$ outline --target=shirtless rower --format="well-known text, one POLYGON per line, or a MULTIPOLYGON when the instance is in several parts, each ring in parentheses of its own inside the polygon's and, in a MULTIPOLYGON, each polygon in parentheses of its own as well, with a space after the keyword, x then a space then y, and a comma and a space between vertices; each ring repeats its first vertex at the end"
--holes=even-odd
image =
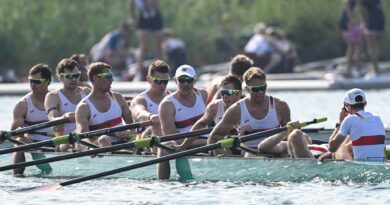
MULTIPOLYGON (((81 133, 101 129, 119 126, 122 125, 122 120, 128 124, 132 123, 131 112, 123 96, 118 93, 110 91, 113 78, 112 68, 107 64, 100 62, 89 64, 88 77, 92 84, 92 92, 77 105, 75 116, 76 114, 76 122, 77 132, 81 133)), ((85 139, 83 140, 96 144, 101 147, 109 146, 114 142, 126 141, 129 137, 129 132, 125 131, 114 133, 115 136, 104 135, 85 139)))
POLYGON ((151 120, 153 123, 152 129, 145 130, 143 135, 151 135, 149 134, 160 136, 162 135, 161 127, 160 123, 160 119, 158 115, 158 107, 163 98, 168 94, 166 88, 169 81, 169 68, 168 64, 161 60, 158 60, 149 65, 148 74, 146 78, 149 85, 148 89, 134 97, 134 98, 131 102, 130 107, 133 117, 133 121, 138 122, 147 120, 151 120))
MULTIPOLYGON (((241 135, 251 132, 270 129, 285 126, 290 120, 290 109, 286 102, 265 94, 267 86, 265 73, 259 67, 253 67, 245 72, 244 79, 249 96, 248 96, 234 104, 227 110, 222 119, 214 128, 208 141, 209 144, 214 143, 224 138, 232 128, 239 127, 241 135)), ((307 146, 310 141, 307 135, 296 129, 290 133, 283 132, 272 136, 262 140, 253 140, 245 143, 246 147, 258 149, 260 153, 274 155, 282 157, 287 157, 289 153, 292 157, 301 158, 312 157, 311 153, 307 146), (287 142, 281 140, 288 136, 287 142)), ((227 150, 215 150, 213 155, 226 154, 230 154, 227 150)), ((295 122, 291 123, 294 128, 299 128, 299 123, 295 122)))
MULTIPOLYGON (((205 114, 202 117, 202 118, 195 123, 191 130, 196 130, 200 129, 205 128, 211 124, 215 125, 219 123, 223 116, 225 112, 230 106, 239 101, 242 95, 241 91, 242 87, 242 83, 238 77, 234 75, 226 75, 222 80, 220 84, 220 94, 222 97, 222 99, 215 99, 207 105, 205 114)), ((185 139, 183 143, 180 146, 176 147, 176 151, 188 149, 192 143, 196 138, 191 137, 185 139)), ((207 138, 203 138, 202 146, 207 144, 207 138)))
MULTIPOLYGON (((253 61, 251 59, 244 55, 240 54, 237 54, 230 62, 230 64, 229 75, 233 75, 237 76, 240 80, 242 83, 243 79, 243 75, 247 69, 248 70, 253 65, 253 61)), ((212 81, 208 87, 207 91, 208 93, 208 102, 212 101, 214 99, 220 99, 221 97, 218 92, 219 92, 220 84, 222 78, 218 77, 212 81)))
MULTIPOLYGON (((205 112, 205 106, 207 98, 207 93, 205 90, 195 89, 194 86, 197 77, 194 68, 188 65, 182 65, 176 70, 175 77, 175 81, 178 87, 176 91, 164 98, 161 102, 159 108, 159 115, 162 120, 161 125, 163 135, 179 133, 184 133, 190 131, 195 122, 201 118, 205 112)), ((157 165, 158 175, 158 179, 168 179, 170 175, 170 171, 169 162, 164 162, 157 165)), ((194 140, 189 146, 190 148, 202 144, 201 140, 194 140)), ((167 154, 164 150, 158 149, 158 157, 167 154)), ((173 145, 181 144, 183 140, 169 142, 173 145)))
MULTIPOLYGON (((13 120, 11 130, 15 130, 22 127, 47 122, 48 120, 47 114, 44 107, 44 102, 45 96, 48 91, 48 87, 51 81, 51 77, 52 73, 50 68, 45 64, 37 64, 32 67, 29 71, 28 77, 30 84, 31 92, 26 95, 19 100, 16 104, 13 110, 13 120)), ((51 139, 51 137, 46 136, 38 134, 27 134, 25 135, 19 136, 15 139, 25 143, 29 143, 51 139)), ((13 160, 14 164, 22 162, 25 162, 25 157, 24 152, 13 152, 13 160)), ((23 175, 24 169, 22 168, 13 170, 14 175, 23 175)), ((46 129, 37 130, 37 132, 50 132, 52 128, 44 128, 46 129)))
POLYGON ((319 159, 320 161, 324 158, 329 157, 333 155, 333 159, 343 159, 365 161, 385 161, 385 137, 386 135, 384 125, 380 117, 364 110, 367 103, 364 91, 356 88, 347 91, 344 97, 344 105, 339 117, 339 123, 336 124, 336 127, 332 135, 329 140, 329 148, 330 152, 322 155, 319 159))
MULTIPOLYGON (((74 114, 77 104, 90 92, 90 88, 84 87, 80 87, 78 83, 81 74, 79 64, 75 61, 71 59, 66 58, 61 60, 58 64, 56 69, 56 73, 58 78, 62 84, 62 88, 50 92, 46 95, 45 102, 45 108, 47 112, 50 121, 65 117, 69 118, 70 122, 63 125, 58 125, 53 127, 55 132, 57 136, 61 135, 65 135, 75 131, 76 127, 74 114)), ((65 152, 70 148, 69 144, 61 144, 59 147, 60 151, 65 152)))

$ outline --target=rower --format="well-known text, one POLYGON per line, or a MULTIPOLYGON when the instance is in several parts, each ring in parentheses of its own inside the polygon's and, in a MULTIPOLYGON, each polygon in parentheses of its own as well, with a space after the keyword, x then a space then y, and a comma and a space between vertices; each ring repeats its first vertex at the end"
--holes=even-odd
MULTIPOLYGON (((70 122, 64 125, 60 125, 54 126, 54 131, 56 134, 56 136, 68 134, 75 131, 76 127, 74 114, 77 104, 90 92, 90 88, 84 87, 79 87, 79 79, 81 74, 79 64, 75 61, 71 59, 65 58, 60 61, 57 66, 56 71, 58 79, 62 82, 62 88, 50 92, 46 95, 45 102, 45 108, 47 112, 49 120, 55 120, 66 117, 69 118, 70 122)), ((69 144, 61 144, 59 147, 60 151, 66 151, 70 148, 69 144)))
MULTIPOLYGON (((234 75, 226 75, 222 80, 220 84, 220 94, 222 97, 222 99, 215 99, 211 102, 210 102, 206 108, 206 111, 202 118, 195 123, 191 130, 196 130, 200 129, 205 128, 211 124, 215 125, 219 123, 223 116, 225 112, 230 106, 239 101, 242 95, 241 91, 242 87, 242 83, 238 77, 234 75)), ((186 138, 184 142, 180 146, 176 147, 176 151, 188 149, 189 147, 195 140, 200 141, 195 144, 203 146, 207 144, 207 138, 201 138, 197 139, 192 137, 190 138, 186 138)), ((233 133, 237 134, 235 129, 233 129, 233 133)))
MULTIPOLYGON (((226 112, 221 121, 214 128, 208 140, 209 145, 214 143, 229 135, 229 131, 235 127, 239 127, 240 135, 244 135, 251 132, 265 130, 285 126, 290 120, 290 110, 288 104, 283 101, 265 94, 267 86, 265 73, 259 67, 252 67, 244 73, 245 88, 249 92, 249 96, 232 105, 226 112)), ((287 157, 289 153, 293 157, 301 158, 306 157, 312 157, 312 156, 306 145, 308 142, 307 137, 295 130, 290 133, 283 132, 275 135, 263 140, 255 140, 244 143, 247 148, 258 149, 260 153, 275 155, 282 157, 287 157), (281 140, 288 136, 287 142, 281 140), (294 138, 290 137, 294 134, 294 138)), ((231 154, 227 150, 215 150, 213 155, 226 154, 231 154)), ((290 124, 295 128, 299 128, 299 123, 295 122, 290 124)), ((250 156, 248 153, 246 156, 250 156)))
POLYGON ((150 135, 154 135, 161 136, 162 134, 160 122, 160 119, 158 115, 158 107, 163 98, 169 93, 166 89, 169 79, 169 68, 168 64, 161 60, 157 60, 149 65, 148 71, 148 75, 146 77, 149 86, 147 90, 141 93, 136 96, 132 100, 130 104, 130 108, 132 112, 134 122, 139 122, 147 120, 151 120, 153 124, 151 128, 146 130, 141 130, 142 136, 150 135))
MULTIPOLYGON (((88 77, 92 84, 92 92, 77 105, 75 116, 76 114, 76 121, 77 133, 82 133, 90 131, 119 126, 122 125, 122 121, 127 123, 132 123, 131 112, 123 96, 118 93, 110 91, 113 78, 112 68, 107 64, 100 62, 89 64, 88 73, 88 77)), ((126 141, 129 139, 129 131, 121 131, 123 132, 118 132, 113 136, 104 135, 96 137, 91 137, 84 140, 90 143, 94 143, 97 145, 102 147, 109 146, 113 143, 118 143, 126 141)))
MULTIPOLYGON (((47 122, 48 120, 44 105, 45 96, 48 92, 48 87, 51 81, 52 72, 48 65, 44 64, 37 64, 32 67, 29 71, 28 77, 30 84, 31 91, 19 100, 16 104, 13 110, 13 119, 11 127, 11 130, 15 130, 22 127, 47 122)), ((29 143, 51 139, 51 137, 46 136, 39 134, 25 134, 27 135, 17 137, 16 140, 21 141, 19 142, 29 143)), ((13 160, 14 164, 16 163, 25 162, 25 157, 24 152, 13 152, 13 160)), ((19 169, 14 169, 14 175, 23 175, 24 168, 19 169)), ((52 131, 50 127, 45 129, 37 130, 37 132, 48 132, 52 131)))
POLYGON ((87 69, 89 64, 89 60, 87 56, 84 54, 73 54, 70 58, 75 61, 79 64, 80 70, 79 86, 84 87, 86 87, 91 88, 91 87, 88 83, 87 69))
POLYGON ((339 120, 333 133, 329 140, 329 148, 330 152, 321 156, 319 160, 333 155, 333 159, 343 159, 363 161, 385 161, 385 137, 386 135, 384 125, 380 117, 364 110, 367 103, 364 91, 360 89, 355 88, 346 92, 344 99, 344 106, 339 116, 339 120))
MULTIPOLYGON (((233 75, 237 76, 240 80, 242 83, 243 79, 243 75, 247 69, 248 70, 253 65, 253 61, 251 59, 244 55, 240 54, 237 54, 230 62, 230 64, 229 75, 233 75)), ((220 99, 221 97, 218 92, 220 87, 220 83, 222 79, 219 77, 216 78, 211 82, 207 89, 208 95, 208 102, 212 101, 214 99, 220 99)))
MULTIPOLYGON (((163 135, 167 135, 177 133, 184 133, 190 131, 192 127, 203 115, 205 111, 207 96, 207 92, 204 90, 194 88, 194 84, 196 83, 196 74, 194 68, 188 65, 181 65, 176 71, 174 79, 178 86, 177 90, 163 99, 160 104, 159 109, 159 115, 162 120, 161 125, 163 135)), ((157 164, 158 179, 168 179, 170 175, 170 171, 169 162, 165 162, 157 164)), ((179 140, 170 142, 171 145, 180 145, 184 140, 179 140)), ((166 155, 167 153, 159 148, 158 152, 158 156, 166 155)), ((197 141, 196 140, 188 146, 191 147, 197 146, 197 141)))

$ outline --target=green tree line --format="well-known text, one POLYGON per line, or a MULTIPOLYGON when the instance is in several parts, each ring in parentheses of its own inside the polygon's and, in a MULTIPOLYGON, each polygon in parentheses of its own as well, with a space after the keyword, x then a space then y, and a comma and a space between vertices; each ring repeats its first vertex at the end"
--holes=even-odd
MULTIPOLYGON (((197 66, 228 61, 234 55, 242 51, 243 47, 252 34, 252 29, 255 24, 261 21, 269 25, 280 27, 287 32, 289 37, 297 45, 300 62, 306 62, 338 57, 344 55, 345 45, 338 28, 337 21, 341 5, 341 0, 160 0, 160 4, 165 26, 173 29, 176 35, 185 41, 188 50, 190 62, 197 66)), ((11 68, 16 70, 19 75, 35 64, 41 62, 48 63, 53 69, 59 60, 74 53, 89 53, 90 48, 101 39, 104 35, 117 27, 124 21, 130 19, 128 0, 0 0, 0 69, 11 68)), ((389 35, 384 35, 381 44, 382 60, 388 60, 390 56, 385 56, 390 50, 389 35)), ((390 11, 390 2, 382 1, 385 11, 390 11)), ((137 47, 137 40, 135 34, 131 40, 132 46, 137 47)), ((390 21, 386 21, 386 29, 390 21)))

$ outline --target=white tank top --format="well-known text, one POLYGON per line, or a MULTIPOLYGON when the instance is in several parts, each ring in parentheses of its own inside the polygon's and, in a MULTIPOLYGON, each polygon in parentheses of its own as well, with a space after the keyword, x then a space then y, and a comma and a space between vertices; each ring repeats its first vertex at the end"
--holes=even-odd
MULTIPOLYGON (((48 121, 48 117, 46 111, 44 110, 40 110, 34 106, 33 101, 32 103, 31 97, 32 93, 31 92, 24 96, 24 97, 27 103, 27 113, 24 122, 25 126, 29 126, 46 122, 48 121)), ((29 138, 34 141, 40 141, 52 139, 51 137, 37 134, 28 134, 29 138)), ((43 129, 37 130, 37 132, 52 132, 52 128, 45 128, 43 129)))
MULTIPOLYGON (((269 96, 269 106, 267 115, 262 119, 258 120, 252 117, 247 108, 246 101, 245 103, 245 98, 239 101, 240 106, 241 110, 240 127, 242 127, 248 125, 252 127, 253 131, 258 131, 271 129, 275 128, 280 127, 280 123, 278 119, 276 110, 274 104, 274 100, 272 96, 269 96)), ((253 148, 257 148, 258 144, 264 139, 260 139, 256 140, 253 140, 245 143, 246 146, 253 148)))
POLYGON ((217 112, 215 117, 214 118, 214 123, 217 124, 220 122, 223 117, 225 111, 223 99, 219 99, 217 100, 216 100, 218 105, 217 106, 217 112))
MULTIPOLYGON (((64 96, 64 95, 60 89, 58 89, 57 92, 56 92, 59 97, 61 102, 61 106, 59 112, 61 116, 66 113, 71 112, 75 112, 77 104, 74 104, 70 102, 66 96, 64 96)), ((64 135, 75 131, 76 127, 76 123, 65 123, 64 128, 64 135)), ((81 95, 81 99, 82 99, 86 96, 84 92, 80 89, 79 90, 79 91, 81 95)))
MULTIPOLYGON (((89 99, 88 97, 84 98, 83 101, 85 101, 89 106, 91 114, 90 116, 89 123, 89 129, 90 131, 107 128, 121 126, 119 125, 123 125, 122 120, 122 110, 120 106, 115 98, 115 96, 110 92, 109 94, 111 98, 111 103, 110 107, 107 111, 103 113, 98 111, 94 105, 89 99)), ((115 137, 111 136, 112 142, 116 142, 119 140, 115 137)))
POLYGON ((176 127, 179 133, 182 133, 190 131, 192 127, 196 122, 198 120, 202 117, 205 112, 205 104, 202 97, 200 93, 196 92, 196 101, 194 106, 192 107, 186 107, 179 102, 176 98, 171 95, 168 96, 168 98, 174 105, 176 111, 175 116, 174 118, 176 127))
POLYGON ((152 99, 148 96, 147 91, 145 91, 139 94, 139 95, 143 96, 146 102, 147 107, 147 111, 154 114, 158 114, 158 110, 159 104, 158 104, 151 100, 152 99))
POLYGON ((360 111, 354 115, 350 115, 346 117, 340 127, 339 133, 343 136, 347 136, 349 135, 352 141, 352 145, 354 157, 355 160, 376 161, 383 161, 385 158, 384 149, 385 151, 385 129, 382 121, 379 116, 374 115, 371 113, 363 111, 360 111))

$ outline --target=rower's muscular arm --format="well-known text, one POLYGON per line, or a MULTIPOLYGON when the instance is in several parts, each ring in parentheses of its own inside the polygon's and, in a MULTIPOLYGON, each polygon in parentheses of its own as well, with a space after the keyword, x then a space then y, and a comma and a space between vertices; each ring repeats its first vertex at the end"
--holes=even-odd
POLYGON ((116 99, 121 108, 122 112, 122 119, 128 124, 133 122, 132 114, 131 111, 124 98, 121 94, 117 93, 114 93, 116 99))
MULTIPOLYGON (((261 153, 273 154, 277 155, 284 152, 285 147, 279 143, 289 134, 285 131, 265 139, 260 143, 258 148, 261 153)), ((280 124, 281 128, 287 125, 287 123, 291 121, 290 113, 290 109, 286 102, 275 99, 275 104, 277 112, 277 114, 280 124)))
POLYGON ((24 126, 24 122, 27 112, 27 104, 25 100, 21 100, 19 101, 18 101, 13 110, 13 119, 11 127, 11 130, 15 130, 16 129, 24 126))
POLYGON ((143 96, 138 96, 132 100, 130 106, 130 108, 132 112, 132 116, 135 121, 142 121, 149 120, 150 112, 147 111, 147 107, 146 102, 143 96))
POLYGON ((216 142, 222 139, 227 135, 228 135, 233 128, 240 123, 240 120, 241 112, 239 103, 236 103, 230 107, 225 113, 221 121, 216 125, 212 131, 208 140, 208 144, 211 144, 216 142))
POLYGON ((59 112, 60 108, 60 100, 57 94, 53 91, 54 92, 50 92, 46 95, 44 104, 46 112, 48 113, 48 119, 51 121, 58 119, 60 117, 61 117, 59 112))
POLYGON ((76 122, 76 132, 79 133, 87 132, 89 131, 89 127, 90 111, 88 104, 85 102, 83 102, 78 105, 77 105, 75 114, 76 122))
POLYGON ((177 133, 177 131, 174 120, 175 113, 175 109, 173 103, 168 99, 166 98, 160 103, 159 108, 159 115, 161 119, 164 119, 161 122, 161 126, 163 135, 165 135, 177 133))

